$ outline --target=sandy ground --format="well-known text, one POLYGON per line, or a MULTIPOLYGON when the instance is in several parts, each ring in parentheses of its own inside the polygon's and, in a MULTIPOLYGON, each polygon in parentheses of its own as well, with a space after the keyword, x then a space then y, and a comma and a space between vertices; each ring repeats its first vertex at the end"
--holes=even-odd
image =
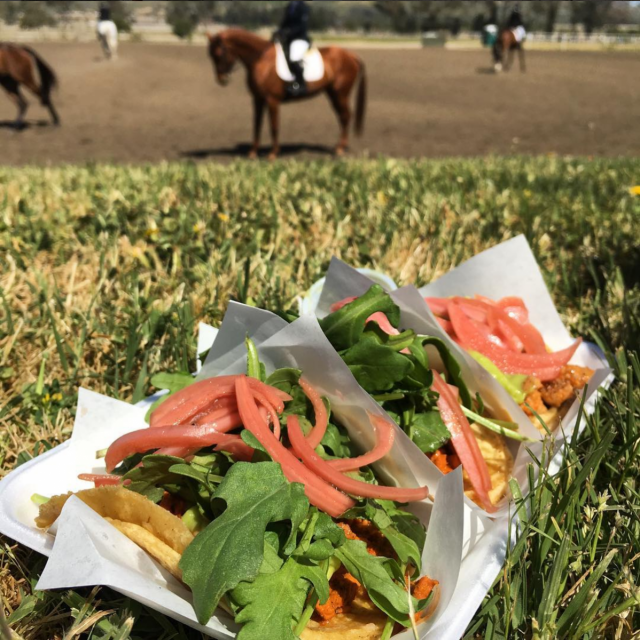
MULTIPOLYGON (((640 54, 628 53, 529 52, 527 74, 515 70, 497 76, 490 72, 489 53, 438 49, 412 51, 366 50, 359 51, 367 66, 369 90, 368 110, 364 137, 352 141, 351 154, 406 156, 472 156, 488 154, 525 154, 635 155, 640 148, 640 54)), ((119 61, 108 63, 101 56, 96 43, 41 43, 35 46, 59 73, 60 87, 55 98, 63 123, 59 130, 48 125, 44 109, 33 98, 28 129, 18 133, 8 126, 16 113, 12 102, 0 95, 0 163, 9 164, 103 161, 134 162, 181 158, 227 160, 245 154, 251 136, 251 105, 242 70, 238 69, 227 89, 216 85, 204 47, 124 43, 119 61)), ((323 95, 313 100, 283 107, 281 130, 284 155, 300 157, 330 154, 338 132, 335 117, 323 95)))

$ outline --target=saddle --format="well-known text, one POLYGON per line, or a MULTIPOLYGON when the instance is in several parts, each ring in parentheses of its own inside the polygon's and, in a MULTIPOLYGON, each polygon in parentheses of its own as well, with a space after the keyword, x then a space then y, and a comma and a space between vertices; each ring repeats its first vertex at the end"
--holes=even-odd
MULTIPOLYGON (((304 40, 295 40, 291 43, 290 54, 292 62, 301 62, 304 70, 304 80, 307 82, 313 82, 321 80, 324 76, 324 62, 320 51, 315 47, 310 47, 308 42, 304 40)), ((279 78, 285 82, 290 83, 296 79, 289 68, 282 45, 276 41, 276 71, 279 78)))

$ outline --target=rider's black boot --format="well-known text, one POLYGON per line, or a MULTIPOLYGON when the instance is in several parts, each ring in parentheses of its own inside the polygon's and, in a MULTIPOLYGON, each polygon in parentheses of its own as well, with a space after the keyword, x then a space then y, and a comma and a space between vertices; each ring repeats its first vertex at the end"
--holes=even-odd
POLYGON ((304 79, 304 70, 302 62, 290 62, 290 68, 295 80, 289 84, 287 88, 287 92, 290 97, 299 97, 305 94, 307 90, 306 83, 304 79))

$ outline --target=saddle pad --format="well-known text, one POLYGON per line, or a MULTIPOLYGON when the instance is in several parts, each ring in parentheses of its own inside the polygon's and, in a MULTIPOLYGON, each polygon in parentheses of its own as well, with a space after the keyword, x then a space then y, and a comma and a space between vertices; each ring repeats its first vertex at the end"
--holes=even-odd
MULTIPOLYGON (((304 77, 307 82, 312 82, 321 80, 324 76, 324 64, 322 56, 319 50, 315 47, 309 48, 307 42, 300 40, 292 42, 291 48, 293 61, 301 60, 304 67, 304 77)), ((282 45, 278 41, 275 45, 276 49, 276 71, 279 78, 286 82, 291 82, 295 79, 288 66, 282 45)))
POLYGON ((526 37, 526 32, 524 27, 520 26, 513 28, 512 31, 513 33, 517 42, 520 43, 524 41, 526 37))

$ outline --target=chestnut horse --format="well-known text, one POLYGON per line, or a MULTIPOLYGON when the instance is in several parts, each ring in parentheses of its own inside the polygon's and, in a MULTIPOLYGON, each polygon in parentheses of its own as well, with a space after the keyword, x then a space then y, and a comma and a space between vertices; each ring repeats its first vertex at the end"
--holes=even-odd
POLYGON ((24 117, 29 104, 20 91, 20 85, 24 85, 39 98, 42 104, 48 108, 54 125, 58 125, 60 120, 51 100, 51 92, 57 85, 56 75, 49 65, 34 51, 30 47, 0 43, 0 84, 7 92, 18 108, 18 114, 15 124, 16 128, 22 128, 24 123, 24 117))
MULTIPOLYGON (((272 147, 269 158, 274 160, 279 152, 279 112, 281 103, 292 99, 286 95, 286 83, 276 74, 276 50, 274 44, 252 33, 239 29, 227 29, 214 36, 209 35, 209 54, 212 60, 218 82, 223 86, 228 84, 230 74, 238 60, 246 67, 248 87, 253 96, 254 106, 254 136, 250 157, 257 158, 261 129, 265 105, 269 111, 272 139, 272 147)), ((356 105, 355 132, 360 135, 363 126, 366 103, 366 79, 364 63, 355 55, 339 47, 324 47, 319 49, 324 62, 325 74, 321 80, 307 83, 307 92, 303 97, 313 97, 325 91, 339 119, 341 134, 335 150, 337 155, 343 155, 348 142, 348 130, 351 118, 350 93, 360 77, 356 105)))
POLYGON ((494 68, 497 72, 503 70, 508 71, 513 63, 514 51, 518 50, 520 69, 522 73, 526 70, 523 43, 518 41, 512 28, 503 28, 500 32, 493 46, 494 68))

